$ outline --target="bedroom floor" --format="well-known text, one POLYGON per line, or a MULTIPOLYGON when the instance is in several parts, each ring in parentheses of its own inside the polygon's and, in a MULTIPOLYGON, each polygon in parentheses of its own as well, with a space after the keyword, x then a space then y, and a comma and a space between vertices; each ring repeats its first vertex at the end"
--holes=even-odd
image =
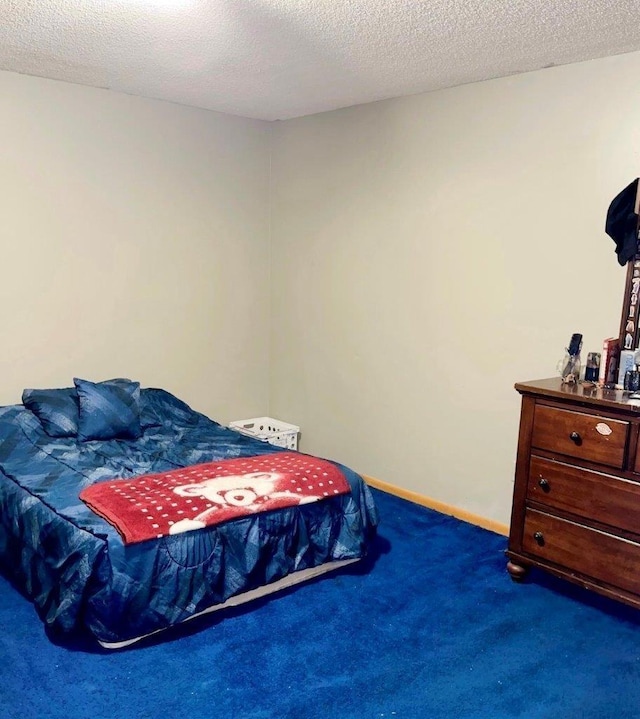
POLYGON ((462 717, 574 717, 599 719, 637 717, 640 704, 640 613, 535 572, 527 584, 513 585, 505 570, 505 538, 375 490, 381 518, 376 557, 253 606, 198 620, 185 628, 167 633, 162 640, 111 653, 92 647, 55 645, 47 638, 31 604, 0 578, 0 664, 4 675, 0 687, 0 716, 4 719, 98 719, 186 717, 193 719, 296 719, 392 717, 412 719, 462 717))

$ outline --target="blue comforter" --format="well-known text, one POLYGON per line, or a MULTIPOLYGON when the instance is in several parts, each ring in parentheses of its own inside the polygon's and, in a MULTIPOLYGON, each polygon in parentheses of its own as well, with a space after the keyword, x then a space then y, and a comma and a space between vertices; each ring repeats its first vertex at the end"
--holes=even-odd
POLYGON ((363 557, 377 525, 377 514, 370 492, 360 477, 342 465, 352 493, 310 504, 255 515, 197 531, 125 546, 116 530, 77 498, 83 487, 105 480, 137 476, 220 459, 278 452, 278 448, 231 431, 195 411, 166 391, 148 388, 141 393, 143 436, 135 441, 118 440, 81 442, 72 439, 53 439, 45 434, 36 416, 19 404, 0 408, 0 567, 32 598, 44 623, 62 633, 88 630, 98 641, 116 644, 181 622, 235 595, 275 581, 295 571, 332 561, 363 557))

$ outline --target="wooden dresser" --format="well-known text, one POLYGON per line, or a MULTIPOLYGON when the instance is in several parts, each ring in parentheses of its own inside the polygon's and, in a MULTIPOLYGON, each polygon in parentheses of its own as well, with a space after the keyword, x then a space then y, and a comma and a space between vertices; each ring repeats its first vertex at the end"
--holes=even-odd
POLYGON ((629 399, 629 393, 581 384, 563 385, 559 377, 516 384, 522 403, 507 568, 514 580, 521 580, 533 565, 603 594, 640 608, 640 406, 629 399))

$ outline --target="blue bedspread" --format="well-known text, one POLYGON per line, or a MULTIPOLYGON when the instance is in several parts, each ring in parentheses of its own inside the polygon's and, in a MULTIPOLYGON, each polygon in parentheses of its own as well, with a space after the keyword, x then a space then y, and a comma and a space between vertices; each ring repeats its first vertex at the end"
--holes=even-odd
POLYGON ((52 439, 45 434, 36 416, 19 404, 0 408, 0 566, 32 598, 44 623, 62 633, 87 630, 103 643, 120 642, 171 626, 235 595, 275 581, 292 572, 331 561, 363 557, 377 524, 377 514, 370 491, 358 475, 339 464, 351 487, 351 494, 236 520, 201 530, 125 546, 116 530, 77 498, 81 490, 92 483, 115 478, 127 478, 224 458, 239 457, 282 451, 278 448, 238 434, 197 413, 165 390, 147 389, 141 392, 143 436, 134 442, 119 440, 80 442, 76 439, 52 439))

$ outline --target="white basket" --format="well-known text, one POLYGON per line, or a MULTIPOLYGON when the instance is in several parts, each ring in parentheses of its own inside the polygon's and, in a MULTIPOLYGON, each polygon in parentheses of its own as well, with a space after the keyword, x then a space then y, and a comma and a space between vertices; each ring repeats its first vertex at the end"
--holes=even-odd
POLYGON ((297 450, 297 446, 298 434, 300 430, 298 426, 280 421, 269 417, 260 417, 230 422, 228 426, 232 429, 241 433, 267 442, 273 445, 293 450, 297 450))

